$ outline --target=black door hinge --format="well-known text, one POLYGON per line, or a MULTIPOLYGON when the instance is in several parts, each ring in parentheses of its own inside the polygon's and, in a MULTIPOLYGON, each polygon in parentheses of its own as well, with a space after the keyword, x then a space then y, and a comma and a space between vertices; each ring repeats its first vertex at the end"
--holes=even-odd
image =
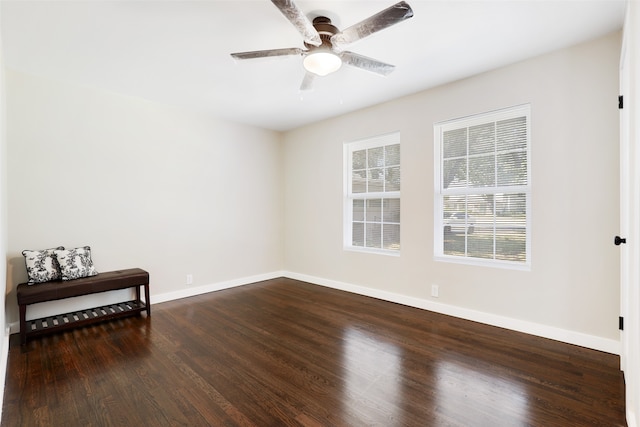
POLYGON ((618 107, 619 109, 623 109, 623 97, 621 94, 618 98, 618 107))
POLYGON ((621 315, 619 318, 619 330, 624 330, 624 319, 621 315))

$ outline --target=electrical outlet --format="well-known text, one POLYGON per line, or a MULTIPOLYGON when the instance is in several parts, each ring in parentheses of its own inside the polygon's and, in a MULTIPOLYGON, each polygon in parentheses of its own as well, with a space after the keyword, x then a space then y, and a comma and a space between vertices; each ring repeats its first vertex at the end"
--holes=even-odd
POLYGON ((191 274, 187 274, 186 277, 186 284, 188 285, 192 285, 193 283, 193 275, 191 274))
POLYGON ((437 298, 439 297, 439 286, 436 284, 432 284, 431 289, 431 296, 437 298))

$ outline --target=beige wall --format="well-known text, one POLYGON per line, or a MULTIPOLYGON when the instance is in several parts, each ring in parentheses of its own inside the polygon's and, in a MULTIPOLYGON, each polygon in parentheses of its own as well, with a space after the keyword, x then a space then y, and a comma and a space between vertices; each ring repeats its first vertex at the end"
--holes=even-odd
MULTIPOLYGON (((283 270, 281 134, 225 122, 142 100, 71 84, 62 83, 7 70, 8 154, 8 311, 12 322, 18 321, 14 287, 27 278, 21 250, 66 246, 90 245, 97 270, 104 271, 140 266, 150 272, 152 297, 186 289, 186 274, 192 273, 195 287, 283 270)), ((29 313, 34 318, 37 308, 29 313)), ((51 307, 53 313, 61 308, 51 307)))
POLYGON ((614 35, 280 135, 274 132, 229 123, 138 99, 7 70, 8 224, 7 316, 10 322, 17 321, 14 286, 26 278, 21 250, 57 246, 91 245, 99 271, 140 266, 152 274, 152 297, 175 296, 187 288, 185 274, 192 273, 196 287, 281 271, 322 281, 356 285, 381 294, 398 296, 595 337, 618 342, 619 282, 618 253, 611 240, 618 231, 618 113, 617 109, 619 34, 614 35), (451 264, 433 261, 433 122, 531 102, 533 207, 532 270, 528 272, 451 264), (342 249, 343 142, 400 130, 402 142, 402 256, 398 257, 347 252, 342 249), (440 285, 440 298, 430 298, 431 283, 440 285))
MULTIPOLYGON (((7 249, 7 191, 6 182, 7 164, 6 155, 7 151, 6 136, 6 92, 4 62, 2 43, 0 39, 0 257, 5 257, 7 249)), ((9 339, 6 335, 6 329, 7 321, 5 307, 6 293, 0 293, 0 378, 5 378, 6 370, 6 356, 8 352, 9 339)), ((6 290, 7 267, 6 263, 0 263, 0 286, 4 285, 6 290)), ((3 395, 3 388, 0 392, 0 401, 3 395)))
POLYGON ((617 321, 619 313, 619 256, 611 240, 618 231, 619 215, 618 117, 617 104, 620 35, 616 33, 598 40, 543 56, 351 114, 301 128, 285 134, 285 217, 286 223, 285 268, 295 275, 365 287, 372 290, 435 302, 449 306, 602 338, 615 343, 618 339, 617 321), (433 124, 437 122, 529 102, 532 110, 532 268, 529 272, 437 262, 433 260, 433 124), (400 258, 344 251, 342 247, 343 171, 343 142, 397 130, 401 132, 402 156, 402 248, 400 258), (430 298, 431 283, 440 285, 440 298, 430 298))

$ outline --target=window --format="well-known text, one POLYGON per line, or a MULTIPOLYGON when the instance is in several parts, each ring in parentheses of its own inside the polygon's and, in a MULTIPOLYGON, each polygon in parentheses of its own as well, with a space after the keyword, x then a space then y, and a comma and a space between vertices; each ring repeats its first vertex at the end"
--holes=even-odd
POLYGON ((524 105, 494 112, 434 124, 435 158, 435 191, 434 252, 436 259, 449 261, 527 269, 530 264, 530 106, 524 105))
POLYGON ((350 249, 399 255, 400 247, 400 136, 398 132, 349 143, 344 145, 345 161, 345 202, 344 247, 350 249))

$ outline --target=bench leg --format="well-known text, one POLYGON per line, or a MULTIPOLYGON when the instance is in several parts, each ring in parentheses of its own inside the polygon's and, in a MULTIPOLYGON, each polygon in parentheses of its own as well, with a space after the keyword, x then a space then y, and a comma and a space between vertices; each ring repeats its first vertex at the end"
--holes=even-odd
POLYGON ((20 325, 21 346, 26 344, 27 331, 26 320, 26 305, 19 305, 20 325))
POLYGON ((149 291, 149 285, 148 283, 144 285, 145 291, 145 300, 146 306, 147 316, 150 316, 151 312, 150 314, 151 307, 149 291))
POLYGON ((140 286, 144 286, 146 313, 147 311, 147 316, 150 316, 150 302, 149 289, 149 285, 148 283, 144 285, 139 285, 135 287, 136 296, 136 300, 141 303, 141 295, 140 286))

